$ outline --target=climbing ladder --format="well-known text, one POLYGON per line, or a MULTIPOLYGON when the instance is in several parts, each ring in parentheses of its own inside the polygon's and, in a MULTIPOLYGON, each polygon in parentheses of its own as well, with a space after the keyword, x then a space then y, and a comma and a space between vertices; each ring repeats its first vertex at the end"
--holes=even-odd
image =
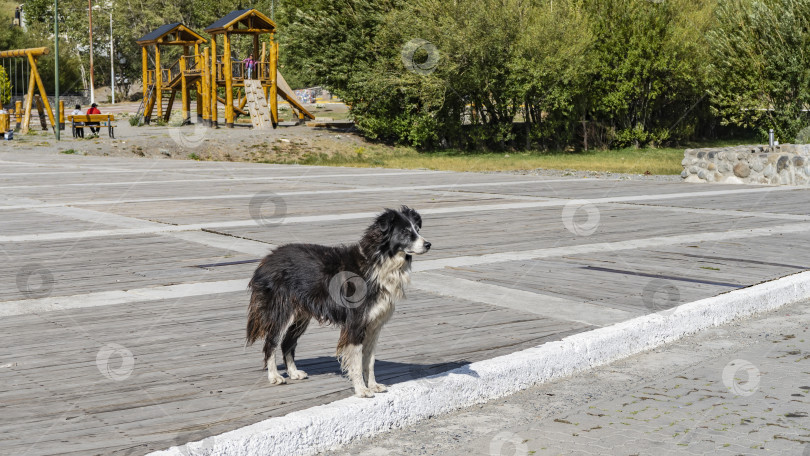
POLYGON ((247 106, 254 129, 264 129, 275 128, 275 125, 273 125, 270 111, 260 80, 253 80, 245 79, 244 83, 247 106))
POLYGON ((138 122, 138 126, 143 125, 144 121, 143 115, 151 98, 152 94, 154 90, 154 84, 149 85, 149 89, 148 93, 143 96, 140 104, 137 111, 136 116, 139 120, 138 122))

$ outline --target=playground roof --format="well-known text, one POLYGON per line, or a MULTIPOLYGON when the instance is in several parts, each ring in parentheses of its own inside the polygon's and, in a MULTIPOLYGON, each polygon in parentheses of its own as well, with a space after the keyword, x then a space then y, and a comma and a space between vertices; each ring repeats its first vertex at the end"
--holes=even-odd
POLYGON ((245 9, 243 10, 235 10, 208 26, 204 31, 210 34, 226 33, 241 33, 250 34, 271 33, 276 31, 276 24, 270 19, 256 9, 245 9))
POLYGON ((178 22, 164 25, 148 33, 136 41, 140 45, 160 44, 161 45, 184 45, 207 42, 204 38, 189 28, 178 22), (168 40, 164 40, 168 35, 174 35, 168 40))

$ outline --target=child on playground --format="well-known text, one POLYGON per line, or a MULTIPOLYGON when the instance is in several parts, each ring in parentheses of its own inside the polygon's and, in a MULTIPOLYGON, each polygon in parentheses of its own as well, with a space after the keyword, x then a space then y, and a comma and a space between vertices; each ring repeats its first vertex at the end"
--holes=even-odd
MULTIPOLYGON (((76 137, 80 138, 84 138, 84 131, 83 127, 79 126, 77 126, 75 130, 76 134, 76 137)), ((74 116, 83 114, 81 108, 81 107, 78 103, 70 114, 74 116)))
MULTIPOLYGON (((90 128, 92 134, 97 137, 100 130, 98 122, 88 122, 87 124, 90 128)), ((87 111, 87 115, 94 114, 101 114, 101 112, 98 108, 96 103, 93 103, 87 111)))
POLYGON ((246 74, 246 79, 251 79, 254 62, 251 55, 248 55, 246 59, 244 60, 247 76, 246 74))

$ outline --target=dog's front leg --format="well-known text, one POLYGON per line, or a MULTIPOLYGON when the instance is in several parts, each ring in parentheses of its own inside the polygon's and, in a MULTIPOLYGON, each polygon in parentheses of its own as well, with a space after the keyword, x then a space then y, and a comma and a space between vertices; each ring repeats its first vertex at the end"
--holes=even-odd
POLYGON ((387 387, 385 385, 377 383, 375 379, 374 367, 375 359, 376 346, 381 327, 377 327, 369 332, 363 346, 363 375, 367 382, 368 389, 375 392, 383 392, 387 391, 387 387))
POLYGON ((343 349, 343 353, 341 357, 341 362, 343 369, 347 374, 353 385, 355 391, 355 395, 359 397, 373 397, 374 393, 371 389, 367 388, 363 376, 363 345, 359 344, 352 344, 347 346, 343 349))
POLYGON ((338 344, 337 355, 341 365, 341 368, 347 375, 352 382, 356 396, 361 397, 374 397, 374 392, 365 386, 363 374, 363 343, 364 335, 360 332, 345 328, 341 332, 340 340, 338 344))

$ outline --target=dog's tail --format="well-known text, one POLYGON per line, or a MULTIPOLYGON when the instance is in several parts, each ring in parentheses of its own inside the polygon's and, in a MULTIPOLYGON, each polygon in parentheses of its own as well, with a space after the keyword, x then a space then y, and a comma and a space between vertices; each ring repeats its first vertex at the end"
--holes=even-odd
POLYGON ((253 287, 248 310, 245 347, 252 345, 256 341, 266 336, 266 327, 264 323, 264 319, 265 293, 257 287, 253 287))

